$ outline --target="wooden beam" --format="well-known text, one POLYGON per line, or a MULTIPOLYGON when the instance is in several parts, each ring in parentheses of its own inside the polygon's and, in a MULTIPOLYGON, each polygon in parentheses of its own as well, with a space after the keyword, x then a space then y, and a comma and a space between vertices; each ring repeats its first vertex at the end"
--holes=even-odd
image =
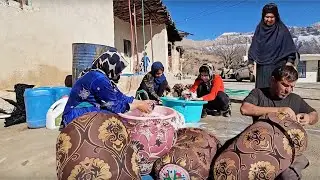
POLYGON ((134 48, 135 47, 133 27, 132 19, 131 4, 131 0, 128 0, 129 13, 130 21, 131 39, 131 56, 130 71, 133 71, 134 69, 134 59, 135 55, 134 48))
POLYGON ((136 50, 137 60, 136 64, 137 63, 135 68, 135 72, 139 72, 139 60, 138 51, 138 47, 137 38, 138 40, 137 35, 137 26, 136 17, 136 13, 135 2, 134 5, 134 19, 135 33, 135 38, 136 50))
POLYGON ((150 30, 151 44, 151 50, 152 60, 152 64, 154 62, 154 58, 153 47, 153 30, 152 25, 152 21, 150 18, 150 30))
POLYGON ((154 16, 151 12, 149 8, 150 7, 144 7, 149 11, 150 15, 148 15, 154 17, 154 18, 160 25, 160 22, 157 17, 154 16))
POLYGON ((141 10, 142 18, 142 24, 143 38, 143 52, 145 52, 145 44, 146 46, 145 39, 145 18, 144 14, 145 16, 144 11, 144 0, 141 0, 142 6, 141 4, 142 8, 141 10))
MULTIPOLYGON (((145 0, 144 7, 148 11, 144 14, 149 15, 145 17, 145 22, 151 21, 149 20, 152 19, 153 23, 161 24, 165 23, 167 24, 170 20, 171 22, 170 17, 165 7, 161 1, 151 1, 145 0)), ((114 8, 114 12, 115 16, 128 22, 129 20, 126 15, 129 9, 128 6, 129 6, 128 1, 124 0, 114 0, 115 4, 114 8)), ((136 9, 142 9, 142 5, 141 0, 133 0, 133 1, 138 3, 137 5, 135 2, 136 9)), ((142 22, 140 18, 143 15, 137 10, 136 14, 137 22, 142 22)), ((131 3, 131 7, 133 6, 131 3)))

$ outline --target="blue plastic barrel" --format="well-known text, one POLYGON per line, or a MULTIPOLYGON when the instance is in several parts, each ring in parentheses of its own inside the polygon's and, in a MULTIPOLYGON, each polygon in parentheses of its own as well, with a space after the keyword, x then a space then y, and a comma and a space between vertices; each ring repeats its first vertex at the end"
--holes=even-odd
POLYGON ((56 87, 52 87, 53 90, 54 88, 55 94, 55 101, 59 100, 60 99, 64 96, 69 96, 71 91, 71 88, 63 86, 58 86, 56 87))
POLYGON ((56 93, 54 89, 51 88, 53 87, 47 86, 41 86, 39 87, 35 87, 32 89, 37 90, 47 90, 51 92, 54 97, 57 95, 54 93, 56 93))
MULTIPOLYGON (((40 90, 40 89, 53 91, 53 90, 52 87, 48 86, 43 86, 39 87, 35 87, 32 89, 35 89, 40 90)), ((55 92, 53 92, 53 93, 54 93, 55 92)))
POLYGON ((41 128, 46 126, 46 116, 47 112, 52 104, 55 102, 55 96, 53 93, 52 89, 46 88, 48 89, 42 88, 36 88, 32 89, 26 89, 24 93, 24 98, 26 110, 26 118, 27 124, 29 128, 41 128))
POLYGON ((73 43, 72 46, 73 60, 72 69, 73 83, 75 83, 78 78, 79 74, 84 70, 91 67, 93 61, 100 55, 104 52, 113 47, 98 44, 84 43, 73 43))
POLYGON ((201 119, 201 115, 204 103, 205 104, 207 104, 207 101, 190 101, 172 97, 161 97, 162 103, 164 106, 172 108, 184 115, 185 121, 187 123, 196 123, 200 121, 201 119))

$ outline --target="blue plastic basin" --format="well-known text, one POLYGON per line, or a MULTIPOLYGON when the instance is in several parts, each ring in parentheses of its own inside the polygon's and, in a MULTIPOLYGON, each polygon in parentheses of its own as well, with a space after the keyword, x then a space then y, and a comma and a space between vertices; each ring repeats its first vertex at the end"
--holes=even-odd
POLYGON ((143 175, 145 176, 141 176, 142 180, 153 180, 153 178, 149 175, 143 175))
POLYGON ((26 89, 24 93, 24 98, 26 110, 26 118, 27 124, 29 128, 41 128, 46 126, 46 116, 47 112, 52 104, 55 102, 55 96, 51 88, 35 88, 33 89, 26 89))
POLYGON ((200 121, 201 119, 201 115, 203 107, 203 105, 209 103, 206 101, 192 101, 184 100, 179 98, 169 97, 161 97, 162 103, 164 106, 172 108, 184 115, 185 121, 187 123, 196 123, 200 121))

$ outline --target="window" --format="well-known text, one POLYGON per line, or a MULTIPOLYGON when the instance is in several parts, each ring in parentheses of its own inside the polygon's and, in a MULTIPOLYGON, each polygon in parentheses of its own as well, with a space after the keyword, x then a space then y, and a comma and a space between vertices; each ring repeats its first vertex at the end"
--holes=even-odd
POLYGON ((172 46, 169 42, 168 47, 168 56, 171 56, 172 54, 171 50, 172 52, 172 46))
POLYGON ((124 44, 124 52, 125 56, 130 57, 132 56, 131 47, 131 41, 125 39, 123 40, 124 44))
POLYGON ((299 78, 306 78, 306 61, 300 61, 298 64, 298 70, 299 78))

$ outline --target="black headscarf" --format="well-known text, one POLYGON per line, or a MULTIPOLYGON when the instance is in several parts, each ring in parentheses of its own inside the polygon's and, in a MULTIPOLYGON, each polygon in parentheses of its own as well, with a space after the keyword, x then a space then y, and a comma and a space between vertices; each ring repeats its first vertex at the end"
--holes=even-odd
POLYGON ((87 69, 80 73, 80 77, 85 75, 88 72, 93 70, 102 72, 104 74, 114 83, 118 83, 118 82, 120 78, 120 73, 127 67, 128 63, 120 54, 117 50, 116 48, 111 48, 101 54, 98 58, 93 61, 92 66, 92 67, 87 69))
POLYGON ((212 88, 212 80, 213 80, 215 76, 214 74, 214 70, 215 70, 213 65, 210 63, 206 63, 202 65, 201 65, 199 69, 199 76, 196 78, 199 80, 201 80, 203 85, 205 85, 207 91, 210 92, 212 88), (209 81, 205 82, 202 81, 201 77, 201 73, 204 68, 206 72, 207 71, 209 75, 209 79, 210 77, 209 81))
POLYGON ((154 89, 157 93, 158 92, 159 88, 161 85, 166 79, 165 75, 163 74, 159 77, 157 77, 155 76, 158 71, 160 70, 164 71, 164 67, 162 63, 158 61, 156 62, 154 62, 151 67, 151 73, 154 78, 154 83, 153 81, 154 87, 154 89))
POLYGON ((271 3, 264 6, 262 13, 262 20, 256 28, 249 51, 249 60, 254 60, 258 64, 263 65, 272 64, 276 64, 280 60, 297 51, 291 35, 288 29, 281 20, 278 10, 277 5, 273 3, 271 3), (271 13, 275 15, 276 20, 275 24, 271 26, 267 26, 264 22, 264 17, 267 13, 271 13))

